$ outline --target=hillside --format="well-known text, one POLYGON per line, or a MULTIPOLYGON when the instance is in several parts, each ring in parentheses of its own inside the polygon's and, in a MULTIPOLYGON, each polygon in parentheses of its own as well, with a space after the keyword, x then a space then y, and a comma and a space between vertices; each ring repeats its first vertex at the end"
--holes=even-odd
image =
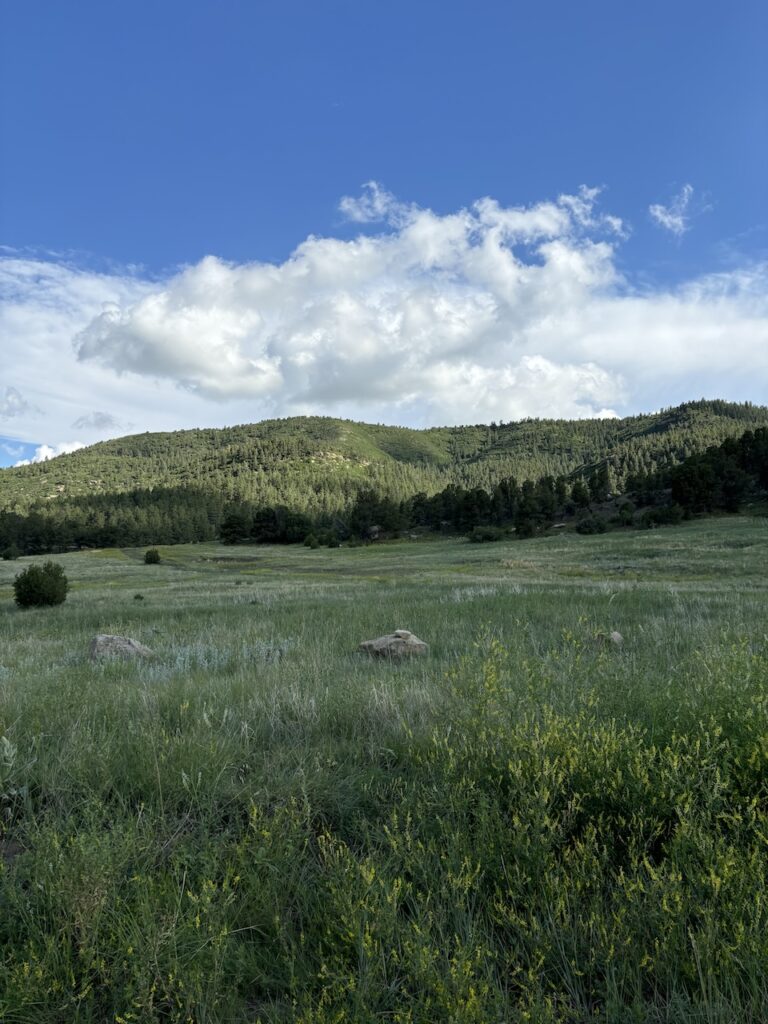
POLYGON ((701 400, 651 414, 619 419, 587 420, 526 420, 519 422, 421 430, 365 424, 324 417, 290 418, 228 428, 140 434, 103 442, 45 463, 0 471, 0 510, 24 513, 35 505, 68 504, 67 500, 158 489, 203 492, 216 502, 239 500, 272 506, 282 504, 317 515, 347 507, 361 487, 371 487, 398 501, 422 491, 431 494, 451 483, 489 489, 502 478, 535 479, 545 475, 568 476, 606 462, 619 489, 629 476, 661 469, 756 426, 768 426, 768 407, 701 400))

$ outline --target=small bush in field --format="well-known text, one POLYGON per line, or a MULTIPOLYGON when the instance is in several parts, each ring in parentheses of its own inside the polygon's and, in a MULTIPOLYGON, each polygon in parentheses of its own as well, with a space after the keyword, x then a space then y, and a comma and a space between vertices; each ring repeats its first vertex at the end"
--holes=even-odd
POLYGON ((493 542, 502 540, 505 536, 505 531, 498 527, 489 525, 477 526, 467 535, 469 540, 475 543, 493 542))
POLYGON ((53 606, 63 603, 68 592, 69 584, 62 567, 54 562, 49 561, 41 565, 31 565, 15 577, 13 586, 16 604, 20 607, 34 607, 53 606))
POLYGON ((15 560, 19 558, 22 553, 20 548, 14 543, 12 543, 2 551, 2 559, 6 561, 15 560))
POLYGON ((161 560, 160 552, 155 548, 151 548, 146 551, 144 557, 144 563, 149 565, 152 564, 159 564, 161 560))
POLYGON ((580 520, 576 526, 576 531, 581 534, 597 534, 606 532, 606 525, 604 520, 600 518, 592 516, 588 516, 580 520))

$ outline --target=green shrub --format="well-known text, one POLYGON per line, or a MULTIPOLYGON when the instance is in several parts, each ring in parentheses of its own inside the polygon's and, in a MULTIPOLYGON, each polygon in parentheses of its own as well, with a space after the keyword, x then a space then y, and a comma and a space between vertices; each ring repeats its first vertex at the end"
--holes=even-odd
POLYGON ((316 549, 320 547, 320 542, 317 537, 313 534, 308 534, 304 540, 304 546, 312 549, 316 549))
POLYGON ((576 526, 576 531, 581 534, 598 534, 606 532, 606 524, 603 519, 593 516, 589 516, 579 521, 576 526))
POLYGON ((160 552, 155 548, 151 548, 146 551, 144 557, 144 564, 159 564, 161 560, 160 552))
POLYGON ((16 604, 21 607, 37 607, 58 605, 64 602, 69 588, 69 584, 62 567, 58 564, 49 561, 41 565, 31 565, 15 577, 13 586, 16 604))
POLYGON ((477 526, 472 529, 467 536, 470 541, 476 543, 493 542, 502 540, 505 535, 505 531, 499 527, 487 525, 485 526, 477 526))
POLYGON ((641 525, 645 528, 653 528, 660 525, 678 525, 685 517, 685 513, 682 507, 676 503, 663 507, 646 509, 643 513, 641 519, 641 525))
POLYGON ((2 559, 6 561, 15 560, 19 558, 22 553, 20 548, 14 543, 12 543, 2 551, 2 559))

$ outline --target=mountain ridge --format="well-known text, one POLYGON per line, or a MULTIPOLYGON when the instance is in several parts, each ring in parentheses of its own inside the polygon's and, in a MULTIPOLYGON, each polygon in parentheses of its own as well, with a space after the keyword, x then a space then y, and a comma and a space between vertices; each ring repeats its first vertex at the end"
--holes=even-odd
POLYGON ((469 487, 491 487, 501 478, 536 479, 546 475, 572 477, 606 462, 618 487, 633 475, 670 465, 754 427, 768 426, 768 407, 704 399, 632 417, 577 420, 539 419, 449 427, 414 428, 364 423, 332 417, 291 417, 229 427, 134 434, 101 442, 41 463, 0 470, 0 510, 24 510, 64 499, 164 488, 188 488, 214 492, 225 501, 245 500, 270 505, 283 504, 313 512, 325 512, 348 505, 360 488, 371 487, 399 501, 417 492, 433 493, 452 483, 469 487))

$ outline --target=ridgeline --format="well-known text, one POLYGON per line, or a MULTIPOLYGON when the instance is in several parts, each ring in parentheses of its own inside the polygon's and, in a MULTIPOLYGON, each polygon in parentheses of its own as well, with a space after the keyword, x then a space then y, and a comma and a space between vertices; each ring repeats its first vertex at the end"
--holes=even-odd
POLYGON ((373 494, 395 505, 433 496, 450 488, 491 493, 504 481, 574 481, 601 473, 601 488, 615 494, 625 492, 630 482, 660 474, 722 442, 768 425, 768 407, 703 400, 654 413, 621 419, 537 420, 421 430, 365 424, 325 417, 298 417, 227 428, 141 434, 108 441, 43 463, 0 471, 0 542, 17 543, 28 553, 94 544, 100 546, 209 540, 219 536, 222 522, 237 507, 287 510, 302 517, 300 527, 329 525, 354 510, 362 494, 373 494))

